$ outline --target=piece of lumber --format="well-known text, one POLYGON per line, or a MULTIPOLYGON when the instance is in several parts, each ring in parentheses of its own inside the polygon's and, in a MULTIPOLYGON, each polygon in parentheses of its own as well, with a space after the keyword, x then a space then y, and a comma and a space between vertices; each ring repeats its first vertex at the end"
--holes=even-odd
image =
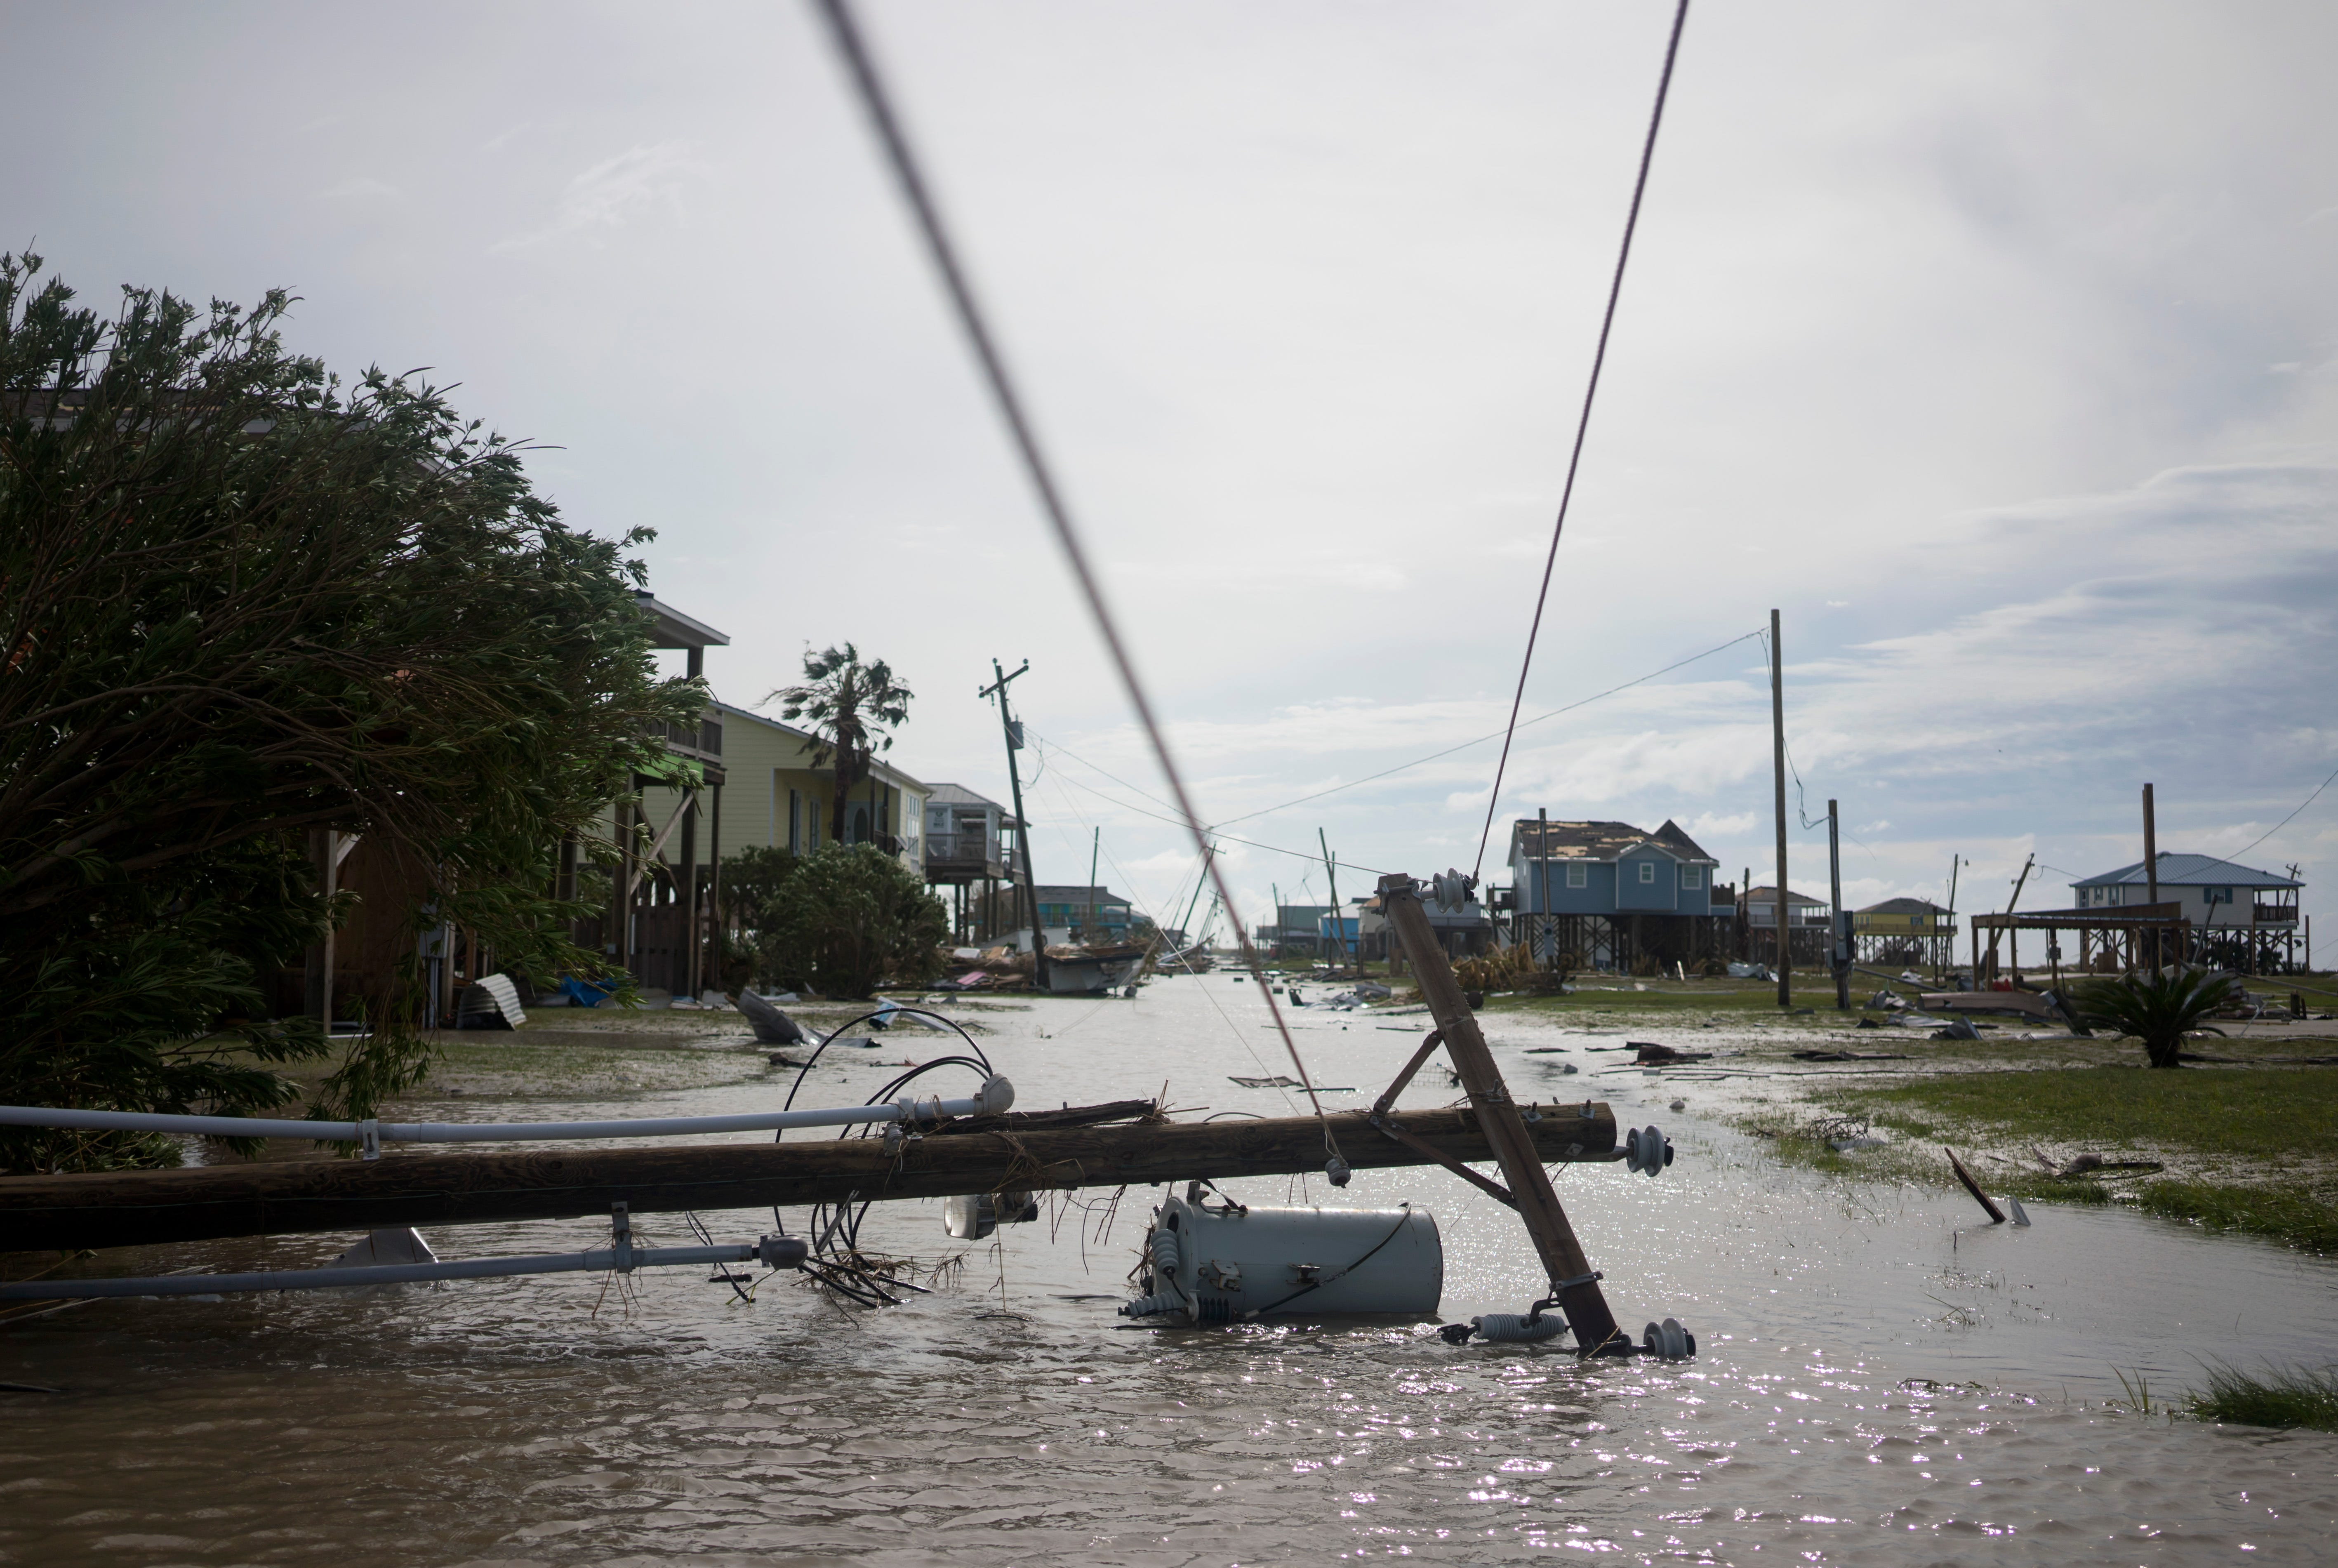
POLYGON ((1952 1150, 1944 1147, 1944 1151, 1954 1173, 1971 1196, 1977 1200, 1995 1225, 2007 1223, 2007 1215, 1982 1190, 1952 1150))
MULTIPOLYGON (((640 1148, 544 1149, 224 1165, 177 1170, 0 1178, 0 1251, 112 1247, 259 1235, 603 1216, 623 1201, 634 1215, 1144 1183, 1321 1171, 1324 1161, 1322 1124, 1308 1117, 1072 1128, 994 1128, 912 1140, 889 1157, 878 1138, 640 1148)), ((1539 1159, 1602 1159, 1616 1145, 1614 1115, 1605 1104, 1587 1102, 1542 1107, 1532 1129, 1539 1159)), ((1469 1163, 1492 1160, 1494 1152, 1470 1110, 1406 1112, 1408 1129, 1443 1155, 1469 1163)), ((1374 1132, 1361 1112, 1329 1117, 1350 1164, 1359 1168, 1420 1165, 1424 1156, 1374 1132)))

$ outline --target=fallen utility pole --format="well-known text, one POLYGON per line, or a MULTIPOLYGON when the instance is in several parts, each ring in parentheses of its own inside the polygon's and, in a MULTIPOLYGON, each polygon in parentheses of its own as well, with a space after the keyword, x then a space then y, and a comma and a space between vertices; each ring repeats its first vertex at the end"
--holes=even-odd
MULTIPOLYGON (((1540 1112, 1532 1123, 1512 1100, 1420 901, 1418 885, 1410 876, 1390 875, 1379 883, 1383 913, 1414 967, 1417 982, 1508 1185, 1504 1200, 1518 1210, 1542 1261, 1554 1301, 1565 1316, 1581 1354, 1597 1354, 1617 1344, 1630 1348, 1598 1287, 1598 1280, 1556 1196, 1544 1164, 1550 1116, 1540 1112)), ((1428 1140, 1420 1114, 1407 1112, 1401 1129, 1416 1139, 1428 1140)), ((1382 1140, 1342 1140, 1351 1161, 1382 1140)), ((1611 1119, 1606 1135, 1612 1149, 1614 1135, 1611 1119)), ((1426 1050, 1406 1072, 1418 1070, 1426 1050)))
MULTIPOLYGON (((1325 1126, 1313 1117, 1066 1128, 1061 1112, 963 1119, 889 1151, 880 1138, 637 1149, 563 1149, 491 1153, 388 1154, 379 1160, 278 1161, 175 1170, 0 1178, 0 1249, 74 1250, 272 1234, 605 1216, 620 1202, 639 1214, 1142 1184, 1321 1171, 1325 1126)), ((1364 1113, 1333 1113, 1328 1119, 1351 1166, 1367 1169, 1497 1158, 1477 1115, 1466 1109, 1405 1112, 1405 1123, 1439 1159, 1374 1134, 1364 1113)), ((1586 1102, 1537 1108, 1528 1161, 1607 1161, 1616 1147, 1616 1122, 1606 1105, 1586 1102)), ((1513 1126, 1519 1112, 1504 1102, 1513 1126)))

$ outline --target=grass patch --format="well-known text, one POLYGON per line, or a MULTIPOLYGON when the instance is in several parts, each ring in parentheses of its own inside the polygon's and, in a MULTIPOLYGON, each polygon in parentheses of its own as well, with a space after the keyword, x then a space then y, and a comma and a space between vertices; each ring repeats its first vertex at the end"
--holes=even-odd
POLYGON ((2198 1419, 2264 1427, 2312 1429, 2338 1432, 2338 1368, 2313 1371, 2288 1369, 2250 1375, 2225 1365, 2210 1367, 2206 1389, 2189 1395, 2186 1403, 2188 1413, 2198 1419))
POLYGON ((2338 1253, 2338 1205, 2301 1186, 2252 1187, 2197 1181, 2165 1180, 2145 1183, 2137 1197, 2145 1211, 2215 1228, 2271 1237, 2319 1252, 2338 1253))
POLYGON ((2021 1137, 2105 1147, 2145 1143, 2215 1154, 2338 1159, 2338 1071, 2194 1067, 2170 1071, 2108 1066, 2064 1070, 1957 1073, 1857 1093, 1857 1101, 1895 1126, 1925 1136, 1942 1120, 1995 1127, 2021 1137))

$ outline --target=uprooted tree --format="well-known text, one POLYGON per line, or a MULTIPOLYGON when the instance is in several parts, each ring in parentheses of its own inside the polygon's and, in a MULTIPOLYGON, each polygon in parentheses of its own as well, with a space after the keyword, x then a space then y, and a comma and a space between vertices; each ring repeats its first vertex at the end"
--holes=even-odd
MULTIPOLYGON (((264 976, 296 962, 348 906, 319 895, 300 846, 310 828, 360 833, 410 870, 412 930, 451 919, 476 929, 512 967, 546 976, 598 962, 569 945, 567 920, 592 911, 554 897, 559 845, 574 837, 597 859, 600 808, 653 754, 651 726, 693 720, 703 692, 655 676, 628 546, 569 531, 526 482, 520 448, 463 418, 427 383, 370 371, 349 387, 281 346, 282 291, 248 311, 132 289, 111 320, 84 308, 30 256, 0 256, 0 980, 11 1015, 0 1040, 0 1102, 244 1114, 299 1100, 298 1072, 316 1079, 311 1113, 359 1117, 426 1072, 430 1050, 414 1029, 418 964, 380 979, 364 1041, 329 1042, 315 1019, 271 1019, 264 976)), ((0 1140, 0 1171, 164 1157, 132 1139, 15 1133, 0 1140)))

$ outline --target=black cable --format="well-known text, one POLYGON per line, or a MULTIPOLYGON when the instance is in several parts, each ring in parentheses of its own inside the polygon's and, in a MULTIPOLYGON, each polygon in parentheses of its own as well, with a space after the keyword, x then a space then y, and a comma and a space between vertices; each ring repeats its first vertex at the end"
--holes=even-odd
MULTIPOLYGON (((1209 839, 1129 651, 1108 605, 1084 543, 1012 378, 860 32, 849 0, 817 0, 832 36, 924 240, 1034 491, 1171 792, 1183 824, 1203 852, 1209 839)), ((1320 1122, 1327 1153, 1339 1159, 1335 1136, 1284 1016, 1266 986, 1263 967, 1246 933, 1237 926, 1237 942, 1320 1122)), ((1220 897, 1232 908, 1233 893, 1213 858, 1207 868, 1220 897)))
POLYGON ((1473 878, 1479 874, 1499 799, 1499 792, 1547 601, 1558 546, 1576 482, 1596 394, 1610 336, 1687 10, 1689 0, 1678 0, 1655 103, 1580 415, 1511 710, 1489 801, 1473 878))

